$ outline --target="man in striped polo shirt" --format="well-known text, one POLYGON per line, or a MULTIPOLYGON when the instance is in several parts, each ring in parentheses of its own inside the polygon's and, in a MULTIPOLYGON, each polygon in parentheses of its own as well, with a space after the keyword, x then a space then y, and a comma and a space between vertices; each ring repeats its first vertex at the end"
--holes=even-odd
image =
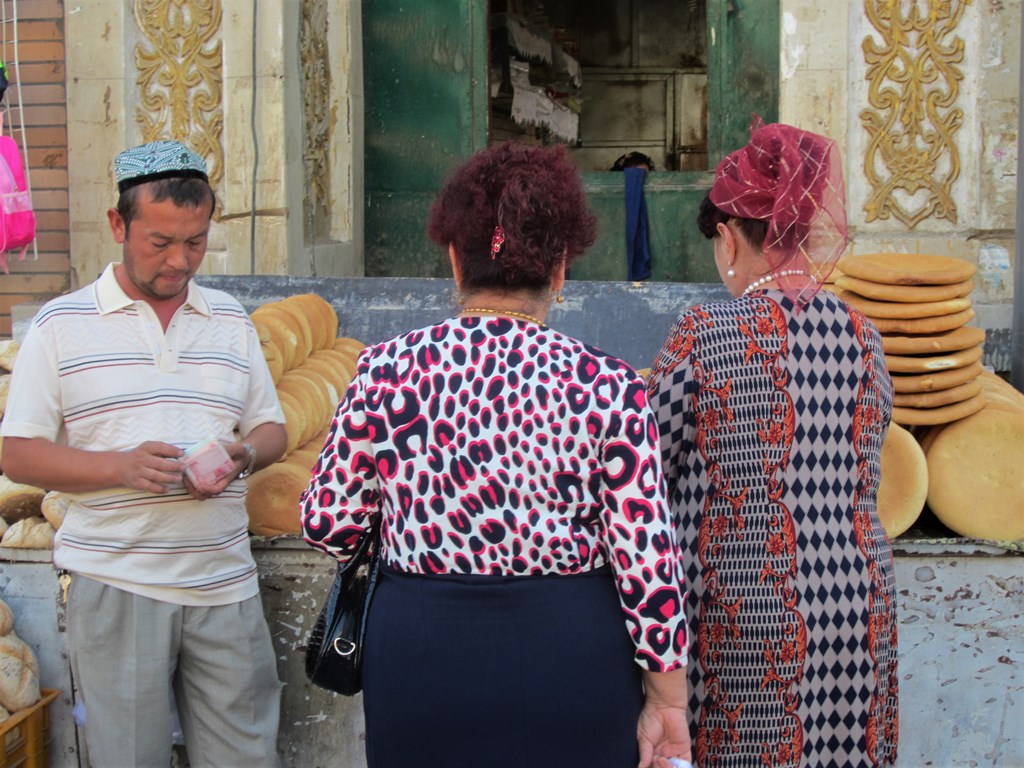
POLYGON ((248 540, 244 477, 281 457, 286 445, 283 415, 254 329, 239 301, 222 292, 198 287, 192 279, 204 259, 215 200, 203 159, 176 141, 155 141, 119 154, 113 166, 121 197, 107 214, 114 241, 122 246, 122 261, 110 264, 96 282, 46 304, 36 316, 19 352, 3 425, 3 470, 12 480, 67 493, 73 500, 53 545, 67 606, 69 656, 91 764, 98 767, 167 766, 171 760, 172 687, 192 766, 275 766, 281 686, 248 540), (211 438, 228 452, 219 479, 185 476, 181 460, 187 448, 211 438))

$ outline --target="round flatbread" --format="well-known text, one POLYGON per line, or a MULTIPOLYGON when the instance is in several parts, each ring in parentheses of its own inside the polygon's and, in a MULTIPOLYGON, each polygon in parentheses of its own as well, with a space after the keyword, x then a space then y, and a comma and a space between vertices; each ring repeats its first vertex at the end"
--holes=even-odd
POLYGON ((306 441, 329 424, 336 410, 340 395, 334 387, 330 386, 322 374, 303 365, 286 373, 282 380, 291 376, 304 378, 313 384, 317 391, 318 395, 312 410, 314 422, 314 430, 306 437, 306 441))
POLYGON ((962 326, 953 330, 935 334, 922 335, 884 334, 882 339, 884 353, 898 355, 931 354, 964 350, 984 343, 986 335, 984 329, 971 326, 962 326))
POLYGON ((892 539, 903 533, 917 520, 925 504, 928 488, 928 471, 924 452, 909 431, 894 423, 889 428, 881 450, 881 463, 880 480, 877 493, 877 512, 888 537, 892 539))
POLYGON ((938 519, 961 536, 1000 541, 1024 541, 1024 472, 1020 472, 1020 458, 1024 453, 1024 414, 992 410, 987 408, 942 429, 932 442, 927 453, 929 484, 927 503, 938 519))
POLYGON ((975 379, 983 370, 983 365, 979 360, 964 366, 936 372, 916 373, 890 373, 895 393, 909 393, 928 392, 936 390, 947 389, 975 379))
POLYGON ((246 508, 249 518, 249 531, 258 536, 298 535, 301 528, 298 506, 300 496, 310 482, 310 469, 293 463, 278 462, 254 473, 248 480, 248 491, 246 495, 246 508))
MULTIPOLYGON (((922 426, 911 427, 912 432, 917 440, 926 456, 931 443, 938 434, 946 425, 941 423, 940 425, 922 426)), ((985 406, 988 407, 988 402, 985 406)))
POLYGON ((1014 410, 1024 410, 1024 394, 1019 391, 1011 384, 992 372, 986 370, 979 374, 978 381, 984 389, 989 406, 1004 406, 1014 410))
POLYGON ((285 417, 285 427, 287 440, 285 454, 286 456, 295 450, 300 446, 302 438, 307 429, 307 417, 301 403, 294 395, 287 391, 278 389, 277 393, 278 399, 285 417))
POLYGON ((337 335, 338 323, 338 318, 333 308, 323 297, 315 293, 292 295, 284 300, 300 308, 307 318, 312 331, 312 350, 325 349, 331 347, 337 335))
POLYGON ((876 318, 866 314, 876 327, 880 333, 917 334, 933 334, 954 329, 964 325, 975 317, 974 309, 970 308, 965 310, 941 316, 910 319, 876 318))
POLYGON ((294 369, 285 373, 276 387, 278 394, 285 393, 293 396, 301 409, 303 420, 303 429, 296 445, 302 445, 323 428, 323 422, 327 399, 326 392, 311 379, 297 374, 294 369))
POLYGON ((953 387, 919 393, 895 393, 893 399, 893 406, 908 408, 931 408, 958 403, 976 396, 983 391, 982 384, 976 379, 953 387))
POLYGON ((290 325, 290 320, 284 320, 273 311, 262 307, 252 312, 251 319, 261 341, 261 348, 269 351, 264 351, 264 356, 269 365, 271 361, 275 361, 274 367, 282 372, 290 367, 295 357, 298 340, 297 335, 290 325), (265 336, 270 340, 265 345, 262 340, 265 336))
POLYGON ((343 393, 348 383, 347 375, 339 361, 320 356, 315 352, 303 363, 303 368, 319 372, 331 388, 338 394, 343 393))
POLYGON ((940 301, 969 296, 974 289, 974 281, 970 279, 946 285, 894 285, 886 283, 878 283, 842 274, 835 282, 839 288, 851 291, 865 298, 881 301, 923 303, 940 301))
POLYGON ((929 302, 909 303, 882 301, 867 299, 851 291, 843 289, 838 294, 839 298, 858 309, 866 315, 873 318, 900 319, 916 319, 942 316, 957 313, 971 308, 973 302, 968 298, 957 298, 940 301, 929 302))
POLYGON ((276 309, 282 312, 291 315, 294 320, 293 328, 296 332, 298 341, 295 358, 292 365, 293 368, 298 366, 311 354, 313 347, 314 332, 308 315, 304 308, 296 302, 287 300, 275 301, 276 309))
POLYGON ((367 346, 362 342, 356 339, 348 337, 339 337, 334 341, 333 349, 349 356, 354 360, 358 357, 359 353, 367 346))
POLYGON ((323 359, 314 360, 310 357, 298 371, 310 375, 315 375, 316 379, 327 391, 331 406, 330 410, 332 417, 346 388, 340 386, 338 369, 323 359))
POLYGON ((932 408, 915 408, 893 407, 892 420, 898 424, 906 426, 915 425, 924 425, 947 424, 964 418, 978 412, 985 407, 985 399, 984 394, 979 394, 974 397, 958 403, 932 408))
POLYGON ((847 256, 839 260, 837 266, 847 275, 871 282, 895 285, 948 285, 962 282, 973 277, 976 271, 976 266, 966 261, 952 257, 928 254, 877 253, 847 256))
POLYGON ((305 445, 300 447, 285 458, 285 462, 297 465, 301 467, 309 474, 315 465, 323 448, 323 441, 317 442, 314 437, 305 445))
POLYGON ((317 360, 330 365, 334 368, 337 377, 335 383, 340 392, 344 392, 348 387, 356 372, 356 364, 351 358, 333 349, 315 351, 310 359, 317 360))
POLYGON ((967 349, 938 355, 907 356, 884 354, 887 367, 890 372, 909 373, 924 373, 962 367, 981 359, 985 350, 981 345, 967 349))

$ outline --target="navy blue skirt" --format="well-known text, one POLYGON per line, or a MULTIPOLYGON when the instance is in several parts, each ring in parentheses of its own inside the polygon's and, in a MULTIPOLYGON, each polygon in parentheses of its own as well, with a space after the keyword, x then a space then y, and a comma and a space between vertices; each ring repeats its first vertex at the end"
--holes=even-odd
POLYGON ((637 764, 636 724, 643 701, 640 667, 633 661, 634 647, 628 634, 610 568, 578 575, 507 577, 405 574, 383 567, 372 604, 366 634, 363 699, 367 733, 368 768, 631 768, 637 764))

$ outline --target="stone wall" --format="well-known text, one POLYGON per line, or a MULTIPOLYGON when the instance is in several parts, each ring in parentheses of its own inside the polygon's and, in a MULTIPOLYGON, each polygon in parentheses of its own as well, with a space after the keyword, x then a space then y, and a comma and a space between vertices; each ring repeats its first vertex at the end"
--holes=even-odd
POLYGON ((844 151, 853 252, 934 253, 964 258, 979 266, 973 300, 977 323, 1009 349, 1015 240, 1021 28, 1021 0, 954 0, 950 2, 861 0, 820 2, 815 0, 783 0, 781 120, 832 136, 844 151), (883 11, 895 5, 892 17, 883 11))
POLYGON ((206 157, 219 202, 203 272, 210 274, 356 275, 362 273, 362 127, 359 5, 339 0, 265 0, 259 4, 213 0, 138 2, 90 0, 87 13, 80 4, 66 6, 68 92, 72 265, 82 283, 91 281, 108 261, 118 258, 106 224, 106 211, 116 200, 111 168, 114 155, 123 148, 157 138, 174 138, 187 143, 206 157))

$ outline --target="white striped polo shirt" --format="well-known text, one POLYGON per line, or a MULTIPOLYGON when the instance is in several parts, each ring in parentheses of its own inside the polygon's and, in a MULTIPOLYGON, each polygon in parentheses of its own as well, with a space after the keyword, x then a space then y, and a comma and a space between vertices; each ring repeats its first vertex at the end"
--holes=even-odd
MULTIPOLYGON (((226 293, 189 284, 187 299, 165 331, 148 303, 130 299, 118 285, 111 264, 94 284, 48 302, 37 314, 19 352, 2 428, 4 436, 43 438, 85 450, 130 450, 146 440, 158 440, 184 448, 209 437, 232 440, 266 422, 285 422, 255 331, 240 302, 226 293)), ((258 594, 256 567, 250 552, 244 481, 233 481, 221 496, 203 501, 193 500, 180 484, 159 495, 122 487, 72 495, 74 500, 54 541, 54 565, 146 597, 183 605, 226 605, 258 594)))

